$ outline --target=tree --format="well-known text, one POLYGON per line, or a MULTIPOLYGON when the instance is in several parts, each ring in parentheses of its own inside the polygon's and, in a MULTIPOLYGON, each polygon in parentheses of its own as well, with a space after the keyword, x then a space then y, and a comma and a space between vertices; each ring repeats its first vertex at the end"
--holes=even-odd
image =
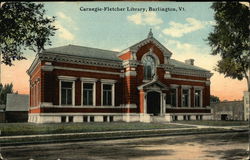
POLYGON ((12 93, 14 93, 13 88, 13 84, 12 83, 8 84, 6 84, 3 86, 0 82, 0 104, 6 104, 7 96, 7 94, 12 93))
POLYGON ((250 92, 250 82, 249 78, 250 66, 250 55, 249 44, 250 46, 249 37, 249 24, 250 20, 249 9, 248 7, 238 2, 214 2, 211 7, 215 11, 214 18, 216 22, 213 32, 210 33, 207 39, 209 44, 212 49, 212 55, 220 55, 222 59, 218 61, 217 65, 215 70, 225 75, 225 77, 229 77, 235 79, 242 80, 244 77, 247 80, 248 92, 250 92))
POLYGON ((219 97, 212 95, 210 95, 210 102, 216 103, 221 101, 220 100, 219 97))
POLYGON ((55 35, 56 28, 52 25, 55 20, 55 16, 50 18, 45 16, 45 10, 43 4, 27 2, 9 2, 1 3, 0 1, 0 54, 2 54, 2 62, 7 65, 12 65, 12 61, 26 59, 23 55, 23 50, 29 49, 35 52, 39 53, 43 50, 45 45, 51 45, 51 41, 49 37, 55 35))

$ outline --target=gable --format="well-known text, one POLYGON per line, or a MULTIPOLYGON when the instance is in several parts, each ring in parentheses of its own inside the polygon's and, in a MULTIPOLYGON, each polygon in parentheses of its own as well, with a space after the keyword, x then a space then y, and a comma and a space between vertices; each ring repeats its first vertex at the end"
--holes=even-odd
POLYGON ((140 86, 138 86, 138 89, 141 90, 141 89, 148 90, 168 90, 168 87, 164 84, 159 81, 157 80, 159 79, 153 79, 153 80, 140 86))
POLYGON ((158 59, 160 59, 160 64, 164 64, 164 58, 167 59, 165 58, 169 59, 171 57, 172 53, 166 48, 160 42, 154 38, 152 33, 151 30, 147 38, 133 45, 122 51, 118 54, 118 57, 123 60, 135 59, 140 61, 143 55, 151 50, 157 55, 158 59))
POLYGON ((138 49, 137 54, 136 52, 137 60, 140 61, 141 61, 143 56, 148 53, 153 54, 156 56, 159 61, 159 64, 164 64, 164 57, 163 53, 156 45, 151 42, 147 44, 138 49))

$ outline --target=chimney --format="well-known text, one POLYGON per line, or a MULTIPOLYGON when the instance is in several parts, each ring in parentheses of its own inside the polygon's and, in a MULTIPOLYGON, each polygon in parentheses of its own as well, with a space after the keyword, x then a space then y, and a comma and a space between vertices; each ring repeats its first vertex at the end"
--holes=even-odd
POLYGON ((188 59, 184 61, 186 62, 185 63, 190 65, 194 65, 194 59, 188 59))

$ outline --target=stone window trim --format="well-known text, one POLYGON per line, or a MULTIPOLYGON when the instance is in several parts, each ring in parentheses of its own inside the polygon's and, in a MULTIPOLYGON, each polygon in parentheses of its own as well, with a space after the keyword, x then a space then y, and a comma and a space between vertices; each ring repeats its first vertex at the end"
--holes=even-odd
POLYGON ((160 64, 160 62, 158 56, 153 52, 153 48, 150 48, 148 52, 144 54, 141 58, 141 63, 144 67, 143 66, 144 70, 144 78, 143 78, 145 82, 149 80, 151 80, 151 78, 153 79, 153 76, 156 75, 157 75, 157 68, 160 64), (147 58, 145 57, 149 57, 148 56, 152 58, 153 59, 155 64, 154 65, 153 67, 155 67, 150 69, 155 71, 153 72, 155 73, 150 73, 153 75, 151 75, 152 77, 150 78, 147 76, 145 76, 145 69, 146 69, 143 61, 147 58))
POLYGON ((188 87, 184 88, 186 87, 183 88, 182 86, 181 91, 181 107, 191 107, 191 100, 190 102, 191 98, 191 93, 190 95, 191 91, 191 86, 190 88, 188 87), (184 106, 183 103, 183 90, 188 90, 188 106, 184 106))
POLYGON ((61 106, 65 106, 61 104, 62 102, 61 96, 62 96, 61 90, 61 86, 62 82, 72 82, 72 106, 76 105, 75 104, 75 82, 77 79, 77 77, 69 76, 58 76, 59 82, 59 105, 61 106))
POLYGON ((102 79, 100 80, 101 84, 101 104, 103 107, 103 85, 107 84, 108 85, 112 85, 112 105, 110 106, 114 107, 115 105, 115 84, 117 81, 116 80, 108 79, 102 79))
POLYGON ((146 53, 141 57, 141 62, 145 57, 149 56, 153 57, 155 61, 156 65, 155 67, 156 67, 161 64, 160 63, 158 56, 154 53, 152 48, 150 48, 150 51, 146 53))
POLYGON ((93 84, 93 100, 92 98, 93 102, 93 105, 90 106, 96 106, 96 84, 97 80, 96 78, 92 78, 82 77, 80 78, 81 82, 81 106, 85 106, 87 105, 83 105, 83 87, 84 83, 89 83, 93 84))
POLYGON ((194 87, 194 98, 193 96, 194 100, 194 107, 202 107, 203 105, 203 89, 202 88, 198 88, 194 87), (199 99, 200 103, 200 106, 196 106, 195 101, 195 91, 200 91, 200 101, 199 99))
POLYGON ((175 101, 176 105, 177 106, 171 106, 174 107, 178 107, 178 88, 177 87, 175 88, 169 88, 171 89, 175 89, 175 92, 176 96, 175 94, 176 98, 176 103, 175 101))

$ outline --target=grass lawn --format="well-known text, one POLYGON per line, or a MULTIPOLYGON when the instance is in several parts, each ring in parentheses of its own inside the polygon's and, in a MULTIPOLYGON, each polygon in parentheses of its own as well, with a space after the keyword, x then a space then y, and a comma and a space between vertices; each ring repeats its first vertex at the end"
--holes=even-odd
POLYGON ((134 123, 119 122, 105 123, 101 122, 101 123, 94 122, 92 123, 69 123, 49 124, 45 124, 23 123, 0 123, 0 126, 1 136, 22 135, 46 134, 65 133, 71 133, 90 132, 111 131, 133 130, 157 129, 178 128, 187 128, 187 126, 183 126, 179 125, 163 123, 148 123, 132 122, 134 123))
POLYGON ((209 121, 204 120, 200 121, 174 121, 174 123, 192 124, 196 125, 200 125, 215 126, 238 126, 249 125, 249 122, 247 121, 215 121, 211 120, 209 121))

